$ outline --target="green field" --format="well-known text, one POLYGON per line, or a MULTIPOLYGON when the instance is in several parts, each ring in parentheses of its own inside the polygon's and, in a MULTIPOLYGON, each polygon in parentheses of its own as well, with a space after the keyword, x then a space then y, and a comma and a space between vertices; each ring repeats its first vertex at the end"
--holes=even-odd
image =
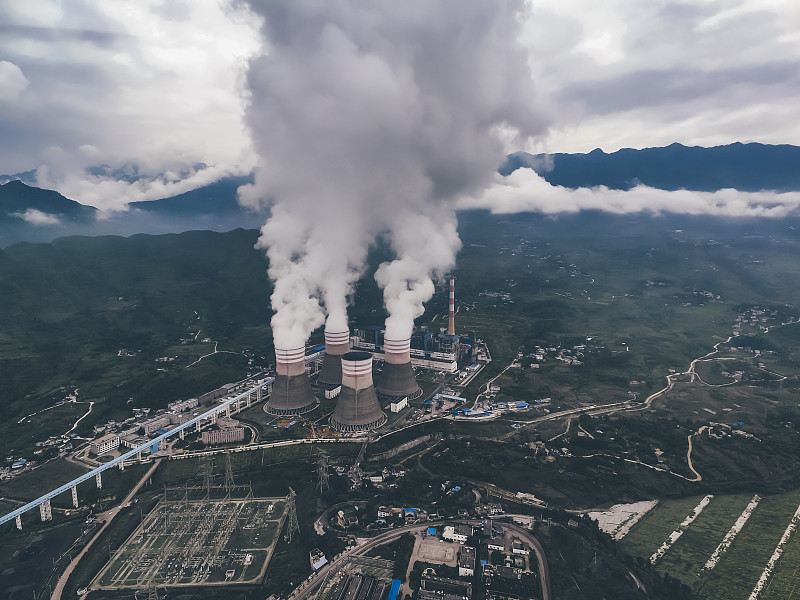
POLYGON ((729 496, 716 496, 658 563, 658 569, 680 579, 689 586, 697 585, 697 577, 704 565, 750 501, 753 496, 747 495, 733 495, 729 496))
MULTIPOLYGON (((716 496, 656 565, 658 571, 678 578, 693 589, 703 600, 745 600, 753 589, 800 501, 800 491, 780 495, 763 497, 744 526, 712 570, 703 570, 704 565, 751 499, 751 495, 716 496)), ((687 498, 676 501, 664 501, 646 515, 620 543, 624 550, 647 559, 690 512, 700 498, 687 498)), ((780 600, 791 598, 800 580, 796 561, 800 553, 800 537, 793 535, 762 598, 780 600)))
MULTIPOLYGON (((630 554, 648 559, 656 550, 692 511, 702 498, 702 496, 694 496, 692 497, 662 501, 642 518, 620 542, 623 549, 630 554)), ((706 511, 713 505, 714 499, 705 509, 706 511)))
POLYGON ((746 599, 753 589, 789 522, 800 501, 800 491, 777 496, 764 497, 723 558, 713 570, 701 576, 700 581, 696 588, 701 597, 711 599, 717 598, 746 599))
POLYGON ((762 600, 796 600, 800 595, 800 535, 795 531, 778 562, 771 578, 761 595, 762 600))

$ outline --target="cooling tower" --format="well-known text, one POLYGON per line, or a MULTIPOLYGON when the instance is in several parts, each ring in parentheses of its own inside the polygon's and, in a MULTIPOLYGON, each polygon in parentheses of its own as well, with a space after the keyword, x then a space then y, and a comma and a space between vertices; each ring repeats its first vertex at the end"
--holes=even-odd
POLYGON ((350 350, 349 337, 349 331, 339 332, 331 332, 325 331, 325 353, 323 359, 322 367, 317 381, 321 384, 330 387, 335 387, 342 384, 342 376, 341 357, 350 350))
POLYGON ((314 409, 319 404, 312 391, 305 369, 305 352, 304 348, 289 350, 276 349, 276 365, 277 375, 274 382, 272 392, 265 408, 266 412, 275 415, 299 415, 314 409))
POLYGON ((341 369, 342 389, 337 402, 336 408, 330 418, 331 427, 342 432, 364 432, 382 425, 388 420, 381 408, 373 385, 372 370, 373 359, 371 354, 367 352, 348 352, 341 356, 341 369))
POLYGON ((376 389, 379 396, 386 400, 394 400, 406 397, 410 400, 417 398, 423 394, 415 379, 410 358, 410 339, 400 340, 386 340, 384 342, 384 364, 380 381, 376 389))

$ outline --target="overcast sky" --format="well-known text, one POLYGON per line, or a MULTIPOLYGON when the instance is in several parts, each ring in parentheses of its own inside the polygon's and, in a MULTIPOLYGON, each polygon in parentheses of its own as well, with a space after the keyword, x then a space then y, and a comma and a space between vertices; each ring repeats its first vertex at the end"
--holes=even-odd
MULTIPOLYGON (((261 51, 260 22, 243 4, 210 0, 23 0, 0 0, 0 174, 39 168, 40 183, 86 203, 108 208, 127 201, 162 197, 197 187, 227 173, 249 173, 256 164, 244 119, 247 97, 247 61, 261 51), (103 164, 121 170, 137 164, 141 178, 133 187, 104 177, 86 177, 85 168, 103 164)), ((549 121, 547 131, 510 150, 572 152, 667 145, 672 142, 705 146, 741 141, 800 144, 800 3, 789 0, 693 0, 681 3, 658 0, 543 0, 529 4, 520 43, 527 49, 535 92, 530 100, 549 121)))

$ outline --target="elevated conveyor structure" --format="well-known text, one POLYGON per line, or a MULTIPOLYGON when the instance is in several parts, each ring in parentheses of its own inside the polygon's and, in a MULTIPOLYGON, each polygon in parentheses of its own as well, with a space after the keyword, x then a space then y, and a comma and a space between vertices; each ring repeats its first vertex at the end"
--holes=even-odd
POLYGON ((50 501, 57 496, 70 490, 80 484, 94 478, 100 487, 101 473, 114 467, 124 468, 124 461, 139 458, 143 452, 147 452, 155 445, 194 426, 199 432, 203 421, 215 422, 221 412, 224 416, 229 411, 238 411, 251 405, 251 396, 255 395, 257 399, 261 398, 260 392, 265 388, 269 389, 275 379, 270 377, 259 381, 256 385, 241 393, 222 402, 213 408, 162 434, 102 465, 18 508, 0 518, 0 525, 16 519, 18 528, 21 528, 21 522, 19 518, 25 513, 42 505, 46 506, 49 512, 50 501))

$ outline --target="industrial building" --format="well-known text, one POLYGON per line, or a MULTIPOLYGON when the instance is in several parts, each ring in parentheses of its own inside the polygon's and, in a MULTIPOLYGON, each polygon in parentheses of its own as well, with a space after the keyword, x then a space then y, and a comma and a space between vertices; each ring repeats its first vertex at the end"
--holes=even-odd
POLYGON ((387 418, 385 414, 381 409, 373 382, 372 373, 373 358, 369 352, 349 352, 341 356, 341 391, 338 397, 336 407, 330 418, 330 426, 338 431, 347 433, 368 431, 381 426, 386 422, 387 418))
MULTIPOLYGON (((474 363, 473 349, 475 338, 474 334, 460 336, 455 334, 454 279, 451 279, 449 319, 449 326, 446 333, 444 329, 437 333, 429 331, 427 327, 415 328, 409 341, 410 365, 426 369, 454 373, 460 369, 465 369, 474 363)), ((386 356, 392 352, 386 350, 385 329, 377 326, 373 326, 365 329, 355 329, 350 339, 350 346, 354 349, 369 351, 379 360, 385 360, 385 365, 391 362, 386 356)), ((381 395, 380 385, 377 392, 381 395)))
POLYGON ((90 454, 101 455, 109 451, 117 448, 120 444, 120 436, 117 434, 108 434, 94 441, 90 445, 90 454))
POLYGON ((460 577, 470 577, 474 575, 476 563, 476 551, 474 547, 468 546, 464 546, 459 553, 458 562, 458 571, 460 577))
POLYGON ((220 444, 240 442, 244 440, 244 427, 224 427, 216 430, 203 431, 201 435, 201 442, 207 445, 215 445, 220 444))
POLYGON ((470 582, 435 576, 426 573, 422 576, 419 594, 420 600, 469 600, 472 596, 472 586, 470 582))

